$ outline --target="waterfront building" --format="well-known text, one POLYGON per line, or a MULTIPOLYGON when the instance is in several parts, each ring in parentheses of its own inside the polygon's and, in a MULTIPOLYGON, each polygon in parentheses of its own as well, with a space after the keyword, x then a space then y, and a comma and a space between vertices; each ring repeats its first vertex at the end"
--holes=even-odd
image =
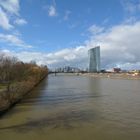
POLYGON ((121 68, 113 68, 113 70, 111 70, 115 73, 117 73, 121 72, 121 68))
POLYGON ((100 72, 100 46, 96 46, 98 47, 93 48, 88 51, 89 61, 89 72, 100 72))

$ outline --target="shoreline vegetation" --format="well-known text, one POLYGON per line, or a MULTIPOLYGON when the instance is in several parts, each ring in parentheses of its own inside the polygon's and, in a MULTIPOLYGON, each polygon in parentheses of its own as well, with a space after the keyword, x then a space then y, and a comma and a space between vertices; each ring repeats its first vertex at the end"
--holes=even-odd
POLYGON ((48 70, 47 66, 39 66, 34 62, 36 61, 32 61, 29 63, 24 63, 21 61, 17 60, 17 58, 13 57, 5 56, 4 54, 0 54, 0 115, 2 114, 10 108, 16 103, 19 101, 37 85, 48 75, 48 70))

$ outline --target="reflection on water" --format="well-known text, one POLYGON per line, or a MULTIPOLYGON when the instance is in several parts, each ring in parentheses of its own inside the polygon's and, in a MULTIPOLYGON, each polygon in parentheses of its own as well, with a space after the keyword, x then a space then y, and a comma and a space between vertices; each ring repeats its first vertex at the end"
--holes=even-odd
POLYGON ((136 80, 131 80, 105 79, 67 75, 59 75, 55 76, 51 75, 45 80, 18 104, 6 114, 0 118, 0 139, 9 140, 14 139, 39 140, 37 139, 47 140, 45 139, 54 140, 66 140, 64 139, 73 140, 89 140, 93 139, 97 140, 108 139, 130 140, 132 139, 139 140, 140 136, 139 132, 140 130, 140 101, 140 91, 139 84, 140 86, 140 81, 136 80))
POLYGON ((78 126, 74 126, 71 124, 72 122, 81 123, 86 121, 90 122, 94 117, 94 115, 89 111, 68 111, 70 112, 65 112, 58 114, 53 115, 55 116, 49 116, 45 118, 41 118, 37 120, 27 120, 25 123, 16 125, 9 126, 5 127, 1 127, 0 130, 13 129, 16 131, 19 131, 19 133, 24 131, 25 132, 32 131, 32 129, 39 129, 44 127, 51 128, 58 128, 60 127, 66 129, 71 129, 75 127, 76 127, 78 126))

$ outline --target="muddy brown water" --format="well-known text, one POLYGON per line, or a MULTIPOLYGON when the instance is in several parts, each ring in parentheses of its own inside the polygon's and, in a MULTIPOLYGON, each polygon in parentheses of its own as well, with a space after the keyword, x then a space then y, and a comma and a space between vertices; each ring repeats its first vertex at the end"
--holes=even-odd
POLYGON ((58 74, 57 76, 50 75, 37 87, 27 96, 19 103, 4 115, 0 119, 0 140, 67 140, 140 140, 140 80, 125 80, 117 79, 97 78, 58 74))

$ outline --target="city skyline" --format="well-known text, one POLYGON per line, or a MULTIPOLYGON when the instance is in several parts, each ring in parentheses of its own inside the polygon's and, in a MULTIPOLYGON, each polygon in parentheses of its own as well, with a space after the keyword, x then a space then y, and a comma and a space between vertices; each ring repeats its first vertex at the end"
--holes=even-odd
POLYGON ((62 67, 67 65, 76 67, 81 68, 88 68, 88 50, 94 47, 99 45, 101 50, 101 59, 102 69, 107 69, 115 67, 119 67, 122 69, 140 69, 140 58, 139 54, 140 48, 140 43, 139 39, 140 33, 140 0, 93 0, 73 0, 69 1, 51 0, 23 0, 25 1, 17 0, 0 0, 0 52, 11 56, 15 56, 22 61, 27 62, 34 60, 40 65, 42 64, 46 65, 50 68, 62 67))

